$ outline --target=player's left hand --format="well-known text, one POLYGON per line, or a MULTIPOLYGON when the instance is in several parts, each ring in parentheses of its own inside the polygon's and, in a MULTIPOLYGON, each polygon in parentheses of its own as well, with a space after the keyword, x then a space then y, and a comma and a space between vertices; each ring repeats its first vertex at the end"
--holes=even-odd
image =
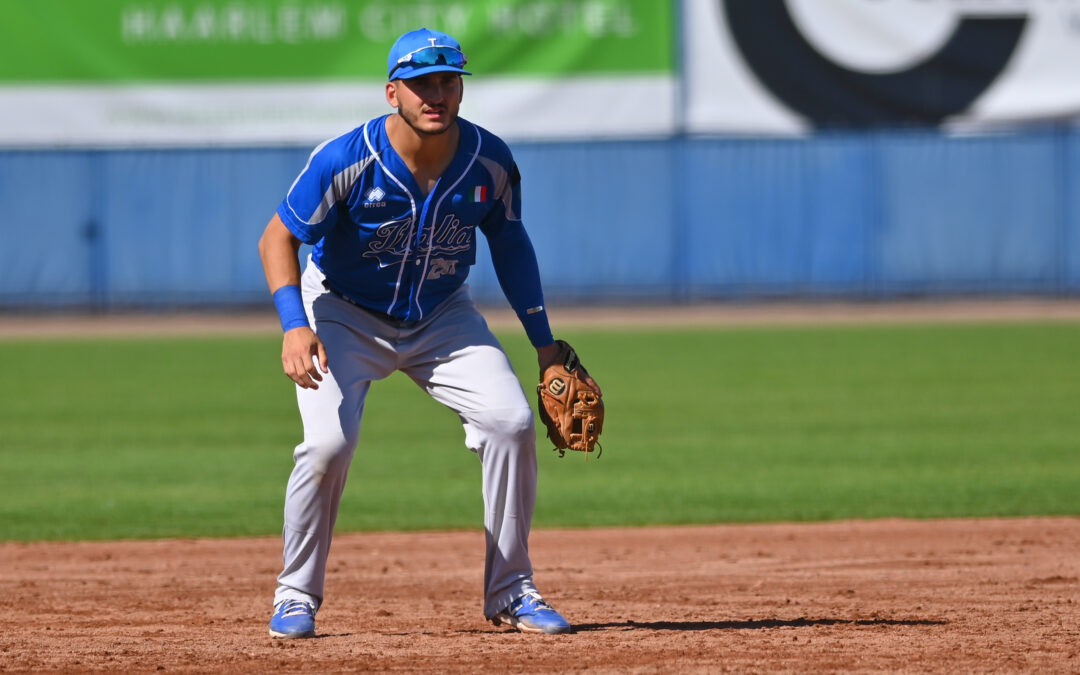
POLYGON ((584 367, 576 351, 565 341, 557 340, 551 349, 538 348, 538 357, 541 368, 539 381, 537 388, 539 417, 547 429, 547 436, 562 456, 567 449, 589 453, 600 449, 599 438, 603 428, 605 413, 600 388, 584 367))
MULTIPOLYGON (((541 374, 545 371, 560 358, 562 357, 562 351, 558 342, 553 342, 552 344, 541 347, 537 347, 538 361, 541 374)), ((602 391, 599 385, 592 377, 582 365, 582 381, 599 396, 602 396, 602 391)))

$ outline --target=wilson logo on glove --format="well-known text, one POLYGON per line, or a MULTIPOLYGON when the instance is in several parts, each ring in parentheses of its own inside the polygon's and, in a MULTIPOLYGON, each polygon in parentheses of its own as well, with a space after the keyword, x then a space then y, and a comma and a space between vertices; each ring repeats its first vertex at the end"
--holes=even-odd
POLYGON ((557 378, 552 380, 548 387, 550 393, 556 396, 560 396, 566 388, 566 384, 565 381, 559 378, 557 378))

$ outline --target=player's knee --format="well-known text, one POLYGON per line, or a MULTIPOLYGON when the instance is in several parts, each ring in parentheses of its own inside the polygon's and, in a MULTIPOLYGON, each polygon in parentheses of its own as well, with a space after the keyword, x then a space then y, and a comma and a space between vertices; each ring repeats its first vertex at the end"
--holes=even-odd
POLYGON ((529 437, 535 434, 533 411, 529 406, 524 407, 490 410, 477 416, 476 424, 489 436, 495 435, 512 438, 529 437))
POLYGON ((315 473, 320 474, 335 473, 347 469, 355 451, 358 439, 345 436, 339 435, 309 438, 305 438, 304 442, 298 447, 294 459, 299 464, 304 463, 315 473))

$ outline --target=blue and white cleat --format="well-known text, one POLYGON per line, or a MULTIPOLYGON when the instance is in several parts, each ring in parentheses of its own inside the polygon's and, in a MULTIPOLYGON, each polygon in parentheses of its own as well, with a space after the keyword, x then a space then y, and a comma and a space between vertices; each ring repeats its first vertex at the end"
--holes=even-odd
POLYGON ((490 620, 497 626, 507 623, 522 632, 543 633, 551 634, 568 633, 572 630, 570 623, 553 608, 536 592, 530 592, 513 602, 506 608, 490 620))
POLYGON ((275 612, 269 624, 269 633, 271 637, 288 639, 297 638, 307 638, 315 636, 315 622, 314 618, 315 610, 311 604, 298 600, 284 600, 275 607, 275 612))

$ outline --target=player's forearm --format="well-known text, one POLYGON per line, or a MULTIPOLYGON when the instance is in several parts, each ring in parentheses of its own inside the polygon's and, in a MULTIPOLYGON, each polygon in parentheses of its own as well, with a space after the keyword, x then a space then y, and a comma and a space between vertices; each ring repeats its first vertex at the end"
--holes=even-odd
POLYGON ((284 225, 277 214, 275 214, 260 239, 258 248, 268 286, 271 294, 286 285, 298 285, 300 280, 300 267, 297 255, 300 243, 284 225))
POLYGON ((287 333, 296 328, 309 328, 309 323, 299 286, 300 270, 297 254, 299 247, 299 242, 284 225, 276 213, 266 228, 259 242, 259 251, 264 269, 264 273, 280 318, 283 330, 287 333))
POLYGON ((538 265, 533 247, 521 223, 507 223, 495 236, 488 236, 494 269, 503 292, 521 321, 533 346, 542 347, 554 343, 544 303, 538 265))

